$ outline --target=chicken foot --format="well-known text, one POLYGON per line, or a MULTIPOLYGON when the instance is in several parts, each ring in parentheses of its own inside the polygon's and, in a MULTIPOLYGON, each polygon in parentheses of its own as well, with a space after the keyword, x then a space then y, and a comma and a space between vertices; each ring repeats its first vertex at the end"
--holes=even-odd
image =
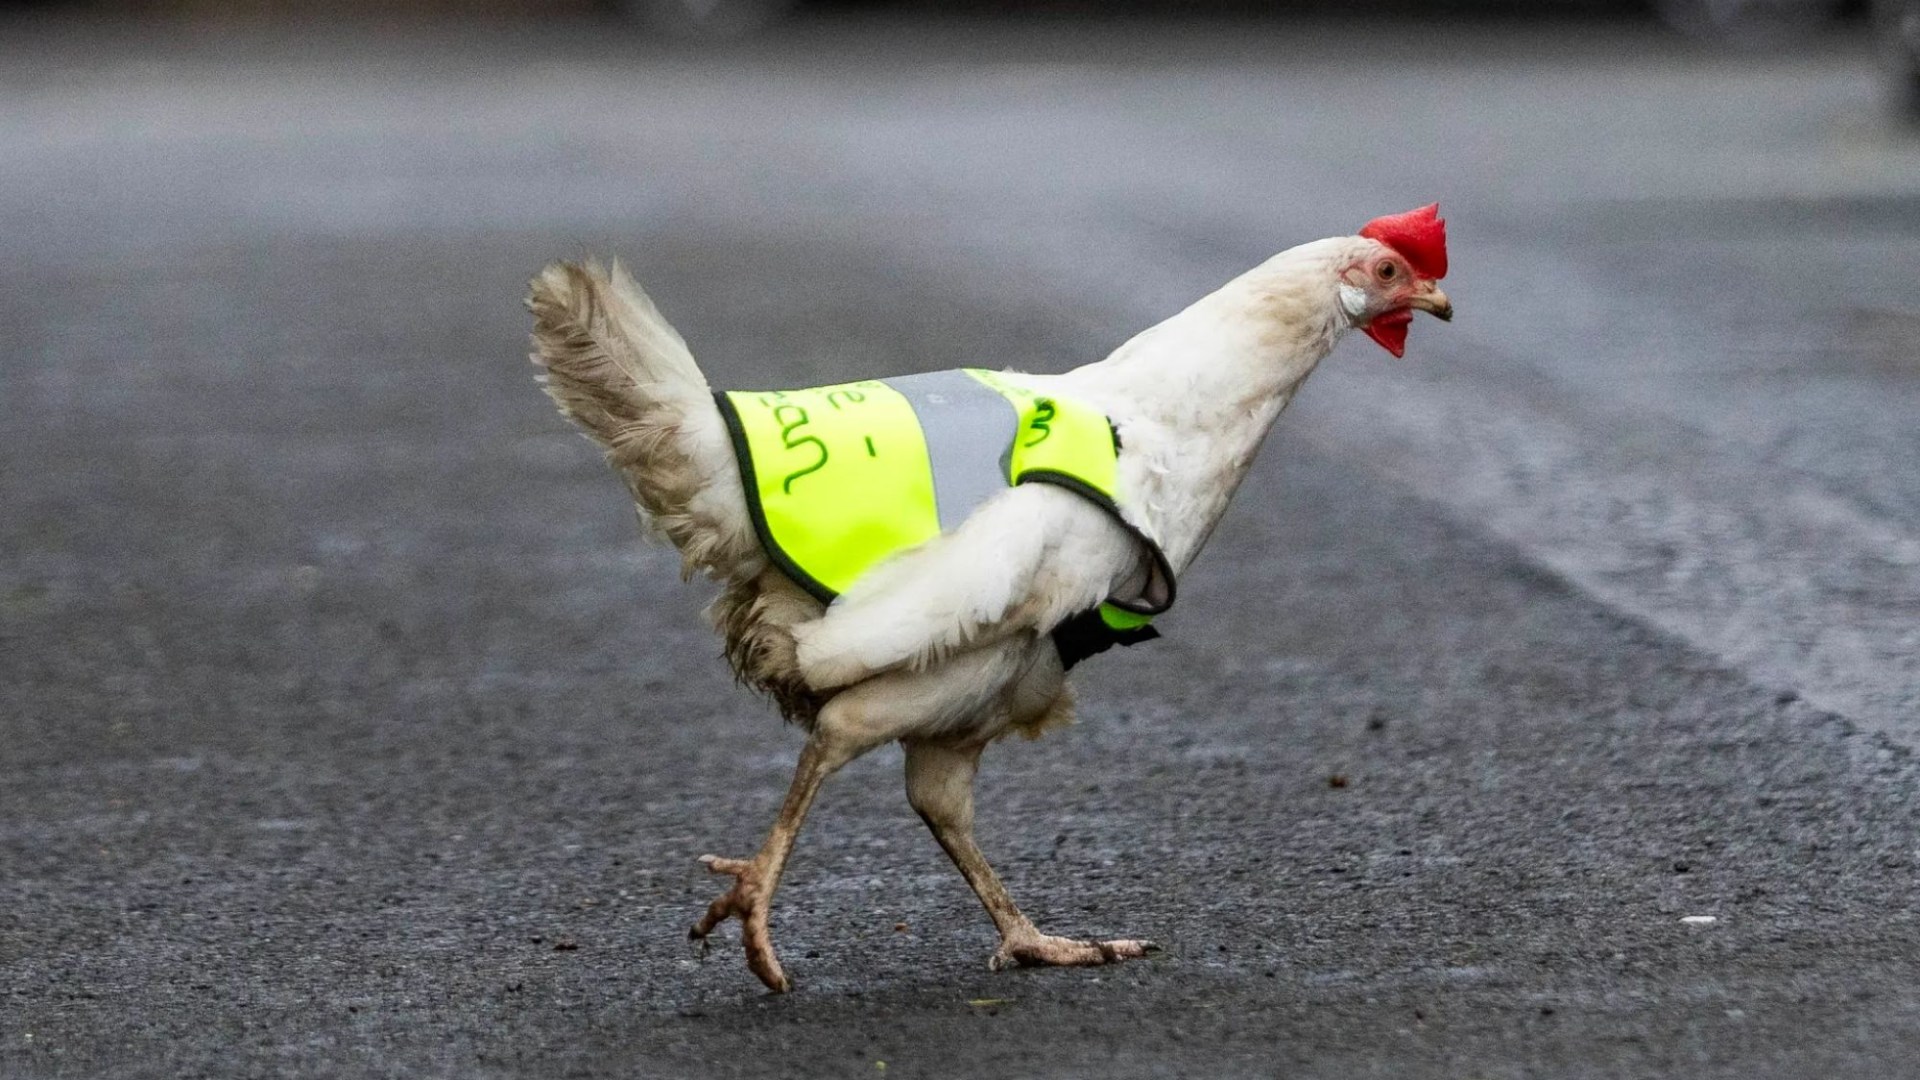
POLYGON ((958 746, 920 742, 907 743, 906 778, 909 801, 982 902, 1001 935, 1002 942, 989 961, 989 968, 996 971, 1013 966, 1095 966, 1137 958, 1159 949, 1153 942, 1139 939, 1078 940, 1041 933, 1021 911, 973 839, 973 783, 984 744, 958 746))
POLYGON ((823 781, 851 757, 830 754, 818 738, 810 738, 803 750, 783 806, 759 852, 750 860, 731 859, 709 854, 700 859, 713 873, 734 876, 735 884, 712 904, 690 931, 691 939, 703 940, 726 918, 738 918, 742 925, 742 941, 749 969, 771 990, 783 993, 791 988, 791 982, 782 969, 773 946, 768 925, 772 899, 800 829, 823 781))

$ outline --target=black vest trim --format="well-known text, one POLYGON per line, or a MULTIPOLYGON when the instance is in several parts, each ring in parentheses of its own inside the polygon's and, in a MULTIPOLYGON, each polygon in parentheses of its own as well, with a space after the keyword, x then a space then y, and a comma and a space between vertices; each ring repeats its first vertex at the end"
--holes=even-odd
POLYGON ((1156 603, 1147 599, 1128 601, 1109 599, 1104 602, 1132 614, 1152 616, 1163 613, 1172 606, 1177 596, 1177 584, 1169 561, 1163 550, 1139 528, 1125 518, 1117 504, 1106 495, 1078 478, 1057 471, 1036 469, 1022 473, 1014 479, 1015 484, 1033 482, 1051 484, 1071 491, 1103 510, 1147 551, 1152 561, 1151 577, 1165 585, 1164 601, 1156 603))
POLYGON ((815 578, 796 562, 776 540, 768 523, 762 503, 750 445, 735 406, 725 392, 714 392, 712 396, 729 434, 740 474, 750 517, 762 549, 773 563, 795 583, 823 604, 829 604, 838 596, 837 592, 815 578))

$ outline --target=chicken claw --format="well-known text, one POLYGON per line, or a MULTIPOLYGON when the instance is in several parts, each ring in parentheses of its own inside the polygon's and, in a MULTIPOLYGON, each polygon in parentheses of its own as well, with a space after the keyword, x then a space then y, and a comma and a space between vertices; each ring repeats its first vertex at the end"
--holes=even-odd
POLYGON ((998 971, 1011 967, 1058 966, 1098 966, 1138 958, 1161 950, 1153 941, 1130 939, 1103 941, 1084 941, 1037 933, 1006 938, 989 961, 989 970, 998 971))
POLYGON ((775 954, 768 926, 770 900, 758 862, 705 855, 700 860, 712 873, 730 875, 736 879, 734 886, 711 904, 705 914, 690 930, 690 939, 704 940, 719 924, 731 916, 742 923, 742 940, 749 969, 775 993, 785 993, 792 987, 775 954))

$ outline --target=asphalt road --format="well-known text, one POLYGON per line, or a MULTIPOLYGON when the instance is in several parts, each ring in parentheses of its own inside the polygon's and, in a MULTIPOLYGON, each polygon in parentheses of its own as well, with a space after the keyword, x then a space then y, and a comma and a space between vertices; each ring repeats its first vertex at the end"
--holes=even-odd
POLYGON ((1901 1076, 1920 1055, 1920 928, 1913 907, 1920 796, 1920 146, 1879 123, 1868 55, 1850 41, 1767 60, 1696 57, 1633 27, 800 25, 752 48, 671 54, 610 26, 198 35, 39 21, 0 33, 0 844, 0 1074, 11 1076, 1901 1076), (703 958, 684 931, 715 890, 694 856, 750 851, 774 810, 799 738, 730 680, 668 553, 639 545, 618 484, 536 393, 524 361, 523 280, 546 258, 592 251, 627 256, 721 384, 786 385, 975 363, 1052 370, 1089 359, 1273 250, 1437 197, 1453 222, 1455 325, 1418 324, 1404 364, 1356 339, 1329 361, 1285 419, 1154 645, 1088 662, 1076 728, 990 751, 981 787, 981 837, 1037 921, 1058 933, 1153 936, 1166 952, 1116 969, 988 974, 992 929, 903 800, 897 750, 872 754, 832 782, 804 836, 773 922, 798 992, 765 996, 728 937, 703 958))

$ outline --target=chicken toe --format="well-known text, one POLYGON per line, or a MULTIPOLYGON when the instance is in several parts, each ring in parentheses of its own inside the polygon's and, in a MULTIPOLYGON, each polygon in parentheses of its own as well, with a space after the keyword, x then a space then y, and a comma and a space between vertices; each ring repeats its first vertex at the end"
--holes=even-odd
POLYGON ((707 854, 700 859, 713 873, 731 875, 736 879, 733 887, 711 904, 705 914, 690 930, 690 938, 703 941, 722 921, 736 917, 742 925, 742 941, 749 969, 774 992, 783 993, 791 989, 791 983, 781 967, 773 946, 768 925, 771 895, 766 875, 755 861, 737 860, 707 854))
POLYGON ((1099 966, 1142 957, 1159 950, 1159 946, 1150 941, 1133 939, 1102 941, 1084 941, 1032 932, 1007 936, 989 961, 989 969, 998 971, 1011 967, 1057 966, 1099 966))

